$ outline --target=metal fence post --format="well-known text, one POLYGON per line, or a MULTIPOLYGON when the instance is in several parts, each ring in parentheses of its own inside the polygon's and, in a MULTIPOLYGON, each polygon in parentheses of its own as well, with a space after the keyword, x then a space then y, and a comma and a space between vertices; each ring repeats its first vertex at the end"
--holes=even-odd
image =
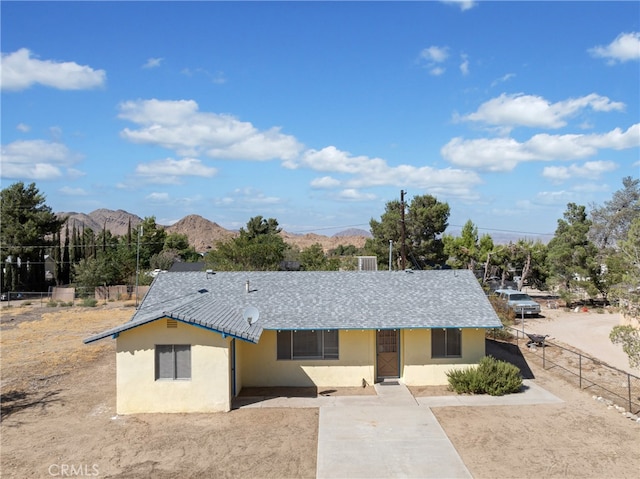
POLYGON ((628 372, 627 374, 628 384, 628 396, 629 406, 628 411, 631 412, 632 412, 632 399, 631 390, 631 376, 628 372))
POLYGON ((579 354, 579 386, 581 390, 582 388, 582 356, 583 355, 579 354))

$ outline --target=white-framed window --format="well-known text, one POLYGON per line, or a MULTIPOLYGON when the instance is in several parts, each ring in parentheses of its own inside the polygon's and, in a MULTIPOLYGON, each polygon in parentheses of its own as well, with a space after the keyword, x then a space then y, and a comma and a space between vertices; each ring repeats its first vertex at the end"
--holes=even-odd
POLYGON ((431 344, 432 358, 457 357, 461 357, 461 339, 462 333, 460 329, 456 328, 435 328, 431 330, 431 344))
POLYGON ((277 332, 277 359, 281 360, 302 359, 339 359, 338 335, 338 330, 299 330, 291 331, 289 330, 277 332))
POLYGON ((191 345, 155 345, 155 380, 186 380, 191 379, 191 345))

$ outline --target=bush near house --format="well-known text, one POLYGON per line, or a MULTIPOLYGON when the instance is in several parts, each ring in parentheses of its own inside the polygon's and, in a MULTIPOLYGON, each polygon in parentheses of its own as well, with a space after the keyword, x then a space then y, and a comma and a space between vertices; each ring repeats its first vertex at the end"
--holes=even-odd
POLYGON ((460 394, 488 394, 494 396, 501 396, 506 394, 519 392, 522 386, 522 377, 519 368, 507 362, 495 359, 491 356, 487 356, 482 359, 477 368, 471 368, 452 370, 446 373, 451 389, 460 394))

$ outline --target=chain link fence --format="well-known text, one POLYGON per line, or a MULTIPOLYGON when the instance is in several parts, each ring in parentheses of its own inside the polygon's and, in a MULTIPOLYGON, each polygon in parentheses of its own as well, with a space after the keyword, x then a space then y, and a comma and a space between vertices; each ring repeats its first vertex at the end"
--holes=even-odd
POLYGON ((631 414, 640 414, 640 377, 618 369, 600 360, 586 355, 579 351, 563 345, 544 339, 540 342, 533 342, 531 338, 520 330, 513 327, 505 327, 513 335, 518 346, 524 346, 523 350, 526 354, 526 360, 533 359, 540 362, 545 370, 552 370, 572 384, 583 390, 587 390, 596 396, 609 400, 614 404, 626 408, 631 414))

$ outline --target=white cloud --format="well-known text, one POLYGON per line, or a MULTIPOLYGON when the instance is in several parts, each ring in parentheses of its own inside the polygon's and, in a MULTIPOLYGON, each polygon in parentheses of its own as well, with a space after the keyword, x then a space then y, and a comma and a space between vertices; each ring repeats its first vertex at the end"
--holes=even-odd
MULTIPOLYGON (((434 76, 438 76, 442 75, 446 72, 445 63, 449 57, 449 47, 431 46, 427 48, 424 48, 418 55, 417 63, 422 65, 429 70, 429 73, 434 76)), ((469 71, 469 63, 467 54, 462 53, 459 68, 463 75, 468 75, 469 71)))
POLYGON ((465 53, 461 55, 462 62, 459 67, 462 74, 465 76, 469 74, 469 62, 468 57, 465 53))
POLYGON ((478 2, 473 0, 440 0, 442 1, 442 3, 454 5, 459 7, 461 11, 466 11, 473 8, 474 7, 478 4, 478 2))
POLYGON ((0 160, 2 177, 7 178, 38 180, 48 180, 60 178, 65 175, 65 169, 80 160, 79 155, 72 153, 64 144, 41 140, 23 140, 1 146, 0 160))
POLYGON ((268 196, 258 189, 250 187, 243 188, 238 188, 233 191, 233 198, 226 198, 222 200, 228 203, 239 203, 245 205, 276 205, 284 202, 283 198, 272 196, 268 196))
POLYGON ((426 189, 434 193, 465 198, 475 197, 472 188, 481 182, 479 176, 473 172, 458 169, 448 168, 439 170, 428 166, 419 167, 410 165, 389 166, 386 161, 380 158, 370 158, 366 156, 353 156, 349 153, 338 149, 332 145, 321 150, 308 150, 299 158, 294 161, 285 162, 284 166, 293 169, 304 167, 317 171, 337 173, 350 176, 348 178, 335 184, 330 177, 324 177, 321 184, 325 187, 344 185, 348 188, 358 189, 362 188, 384 186, 407 187, 426 189))
POLYGON ((53 126, 49 128, 49 132, 50 136, 54 141, 59 142, 62 140, 63 135, 63 131, 61 127, 55 126, 53 126))
POLYGON ((136 167, 136 175, 143 178, 149 183, 172 184, 176 184, 180 183, 182 177, 188 176, 205 177, 213 177, 218 172, 215 168, 204 166, 200 160, 191 158, 185 158, 177 160, 170 158, 141 164, 136 167))
POLYGON ((423 49, 420 54, 420 59, 424 61, 438 63, 442 63, 447 59, 449 55, 447 47, 430 46, 430 47, 423 49))
POLYGON ((142 68, 146 69, 150 69, 159 67, 164 59, 162 58, 149 58, 146 62, 142 67, 142 68))
POLYGON ((625 132, 618 128, 603 134, 577 134, 557 135, 539 134, 522 143, 512 138, 490 138, 467 140, 458 137, 451 140, 441 149, 442 156, 455 165, 491 171, 512 171, 518 163, 530 161, 573 160, 595 155, 599 149, 608 149, 621 150, 640 146, 640 123, 631 126, 625 132))
POLYGON ((590 161, 581 165, 575 164, 568 166, 548 166, 543 169, 543 177, 547 178, 554 182, 562 182, 574 178, 587 178, 593 180, 598 179, 604 173, 615 170, 617 167, 616 163, 609 161, 590 161))
POLYGON ((516 74, 512 73, 508 73, 503 76, 495 80, 491 83, 491 86, 494 87, 501 83, 507 82, 507 81, 516 76, 516 74))
POLYGON ((223 84, 227 82, 227 80, 226 76, 223 71, 219 71, 214 74, 210 75, 211 81, 215 84, 223 84))
POLYGON ((32 128, 28 125, 23 123, 19 123, 16 127, 17 130, 23 133, 26 133, 30 131, 31 129, 32 128))
POLYGON ((74 62, 56 62, 49 60, 41 60, 31 57, 31 52, 24 47, 13 53, 1 55, 1 86, 3 90, 24 90, 36 84, 47 86, 63 90, 78 90, 96 88, 104 85, 106 81, 106 72, 102 70, 95 70, 88 66, 80 65, 74 62))
POLYGON ((69 196, 87 196, 88 192, 82 188, 74 188, 67 186, 61 187, 58 191, 64 195, 69 196))
POLYGON ((187 76, 191 77, 197 74, 200 74, 208 77, 211 82, 218 85, 227 83, 227 77, 223 71, 216 71, 214 74, 202 68, 191 69, 189 68, 185 68, 180 72, 187 76))
POLYGON ((321 189, 325 189, 334 188, 338 187, 341 183, 340 181, 330 176, 322 176, 324 177, 314 179, 310 184, 312 188, 321 189))
POLYGON ((230 115, 200 112, 197 103, 192 100, 166 101, 153 99, 147 100, 130 101, 120 104, 120 118, 128 120, 139 125, 139 129, 124 128, 121 132, 121 137, 135 143, 153 144, 176 151, 179 156, 197 156, 203 154, 213 158, 253 160, 261 161, 273 159, 289 159, 298 155, 302 147, 293 136, 284 134, 276 127, 261 131, 248 122, 243 122, 230 115))
POLYGON ((170 199, 170 197, 169 193, 165 192, 153 192, 146 196, 146 200, 156 203, 168 203, 170 199))
POLYGON ((81 177, 86 176, 86 172, 73 168, 67 168, 66 171, 66 176, 70 179, 76 179, 81 177))
POLYGON ((341 200, 352 201, 371 201, 377 198, 375 194, 369 193, 364 193, 356 189, 344 189, 337 194, 337 198, 341 200))
POLYGON ((619 63, 640 59, 640 32, 633 32, 629 33, 622 33, 608 45, 604 46, 597 46, 588 50, 591 55, 597 58, 603 58, 608 59, 609 64, 619 63))
POLYGON ((593 93, 585 96, 552 103, 540 96, 519 94, 503 94, 484 103, 475 112, 461 118, 471 121, 482 122, 491 125, 496 125, 510 127, 520 126, 544 128, 560 128, 567 125, 567 119, 577 114, 588 107, 598 112, 620 111, 625 109, 624 103, 611 101, 608 97, 593 93))
POLYGON ((565 205, 570 202, 575 198, 575 195, 569 191, 562 190, 560 191, 543 191, 539 192, 536 196, 536 203, 543 205, 565 205))

